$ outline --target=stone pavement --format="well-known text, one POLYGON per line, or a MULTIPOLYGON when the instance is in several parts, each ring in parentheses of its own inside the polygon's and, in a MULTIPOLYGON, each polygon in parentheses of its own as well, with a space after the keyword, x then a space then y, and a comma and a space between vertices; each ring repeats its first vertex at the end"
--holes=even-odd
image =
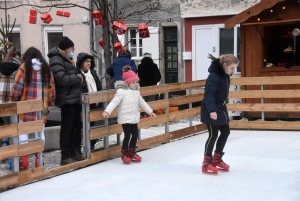
POLYGON ((221 172, 217 175, 210 175, 201 173, 201 165, 203 157, 204 145, 207 138, 207 133, 195 135, 158 146, 139 152, 143 159, 142 163, 133 163, 126 165, 121 162, 120 158, 116 158, 68 173, 0 193, 0 200, 15 200, 30 201, 34 200, 45 201, 80 201, 84 200, 95 201, 110 201, 114 200, 137 201, 152 201, 156 200, 163 201, 248 201, 300 201, 300 133, 291 131, 247 131, 233 130, 226 145, 224 159, 231 167, 229 172, 221 172))

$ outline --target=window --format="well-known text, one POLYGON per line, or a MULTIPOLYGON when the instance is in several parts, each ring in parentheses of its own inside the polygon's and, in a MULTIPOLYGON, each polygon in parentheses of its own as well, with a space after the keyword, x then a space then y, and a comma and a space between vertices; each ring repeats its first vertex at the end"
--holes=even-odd
POLYGON ((266 59, 265 67, 270 66, 267 64, 272 63, 276 67, 283 67, 287 65, 292 66, 300 66, 299 50, 300 46, 300 36, 294 36, 292 33, 294 29, 300 29, 300 23, 296 23, 294 24, 281 25, 269 26, 265 26, 263 29, 263 33, 262 37, 263 43, 263 49, 264 59, 266 59))
POLYGON ((130 30, 129 31, 129 36, 128 40, 132 39, 131 40, 131 41, 128 45, 131 52, 132 57, 136 59, 139 58, 141 58, 143 55, 143 51, 142 44, 143 46, 142 39, 141 37, 140 39, 138 32, 136 30, 132 29, 130 30))
POLYGON ((47 55, 50 50, 54 47, 57 47, 60 39, 63 35, 63 27, 61 26, 56 26, 46 27, 45 25, 44 30, 44 38, 45 58, 48 62, 48 58, 47 55))
MULTIPOLYGON (((229 54, 233 54, 234 55, 240 60, 240 27, 235 27, 231 29, 219 28, 219 55, 229 54)), ((240 73, 241 72, 241 68, 240 64, 239 64, 236 70, 236 73, 240 73)))
MULTIPOLYGON (((13 42, 13 44, 17 49, 21 51, 21 42, 20 31, 20 27, 14 27, 11 34, 9 36, 8 40, 12 42, 13 42)), ((22 55, 22 52, 21 53, 22 55)))

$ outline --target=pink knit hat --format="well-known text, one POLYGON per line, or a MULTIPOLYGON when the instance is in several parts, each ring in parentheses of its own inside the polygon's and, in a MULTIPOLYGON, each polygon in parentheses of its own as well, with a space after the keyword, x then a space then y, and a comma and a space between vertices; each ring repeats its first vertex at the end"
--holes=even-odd
POLYGON ((123 67, 123 73, 122 77, 125 83, 129 84, 133 82, 139 81, 139 77, 137 75, 134 71, 132 71, 130 66, 127 65, 123 67))

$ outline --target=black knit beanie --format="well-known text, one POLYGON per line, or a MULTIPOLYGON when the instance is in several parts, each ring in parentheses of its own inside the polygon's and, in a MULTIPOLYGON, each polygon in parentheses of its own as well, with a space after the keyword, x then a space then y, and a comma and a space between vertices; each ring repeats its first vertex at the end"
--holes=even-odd
POLYGON ((58 47, 62 50, 65 50, 69 48, 74 46, 73 40, 72 42, 67 36, 62 36, 64 37, 61 37, 58 47))

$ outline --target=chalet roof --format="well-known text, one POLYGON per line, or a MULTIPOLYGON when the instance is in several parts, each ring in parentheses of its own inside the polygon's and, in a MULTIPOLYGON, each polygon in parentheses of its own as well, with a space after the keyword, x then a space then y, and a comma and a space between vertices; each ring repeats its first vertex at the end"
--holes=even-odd
POLYGON ((244 22, 250 18, 250 17, 255 16, 259 14, 264 10, 272 7, 278 3, 281 2, 286 1, 284 0, 262 0, 261 2, 251 7, 236 15, 232 17, 225 21, 225 27, 226 29, 230 29, 234 27, 237 24, 244 22))

